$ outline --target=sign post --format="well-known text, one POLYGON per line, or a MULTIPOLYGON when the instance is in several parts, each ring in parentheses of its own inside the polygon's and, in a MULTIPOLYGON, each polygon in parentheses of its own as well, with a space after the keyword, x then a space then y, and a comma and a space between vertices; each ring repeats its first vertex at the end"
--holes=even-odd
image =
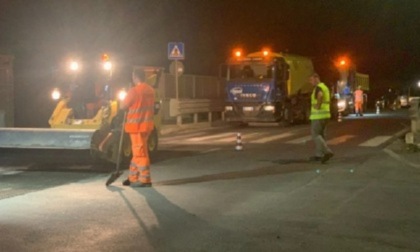
POLYGON ((178 70, 178 60, 182 60, 185 59, 184 43, 180 42, 172 42, 168 43, 168 59, 171 60, 176 60, 174 61, 175 65, 175 77, 176 99, 179 99, 178 76, 179 75, 178 70))

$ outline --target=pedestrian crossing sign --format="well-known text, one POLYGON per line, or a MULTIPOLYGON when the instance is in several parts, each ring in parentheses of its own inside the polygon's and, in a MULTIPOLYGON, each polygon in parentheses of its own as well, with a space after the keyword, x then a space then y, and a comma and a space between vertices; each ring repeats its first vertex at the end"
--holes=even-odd
POLYGON ((181 60, 185 58, 184 49, 184 43, 180 42, 171 42, 169 43, 168 44, 168 59, 173 60, 181 60))

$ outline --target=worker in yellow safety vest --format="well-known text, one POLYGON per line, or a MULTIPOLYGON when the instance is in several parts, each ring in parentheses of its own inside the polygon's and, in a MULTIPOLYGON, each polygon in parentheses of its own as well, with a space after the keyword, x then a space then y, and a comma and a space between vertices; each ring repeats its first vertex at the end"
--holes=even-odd
POLYGON ((154 114, 155 92, 153 88, 145 82, 146 78, 144 70, 134 70, 133 75, 133 81, 135 86, 130 89, 120 108, 124 110, 128 109, 126 119, 125 128, 125 132, 129 133, 132 147, 132 159, 129 168, 129 174, 128 179, 123 182, 123 185, 134 187, 149 187, 152 185, 150 171, 150 161, 147 144, 149 135, 150 135, 154 128, 154 114))
POLYGON ((312 138, 315 144, 315 156, 311 157, 309 161, 321 161, 321 163, 325 163, 333 156, 333 152, 331 150, 327 145, 325 140, 326 134, 326 127, 331 117, 330 108, 330 93, 329 89, 325 84, 320 81, 320 76, 316 73, 314 73, 310 76, 309 81, 314 88, 311 97, 311 111, 310 115, 311 127, 311 132, 312 138))

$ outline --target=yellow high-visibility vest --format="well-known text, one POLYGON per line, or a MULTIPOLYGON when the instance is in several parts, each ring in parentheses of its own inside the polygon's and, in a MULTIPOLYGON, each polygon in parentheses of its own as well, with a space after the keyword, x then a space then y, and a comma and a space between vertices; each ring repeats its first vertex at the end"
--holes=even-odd
POLYGON ((311 109, 310 120, 314 120, 327 119, 331 118, 330 109, 330 93, 328 87, 322 82, 317 85, 322 91, 323 93, 323 101, 319 110, 314 108, 314 107, 317 103, 316 93, 315 93, 317 89, 315 87, 314 89, 311 96, 311 109))

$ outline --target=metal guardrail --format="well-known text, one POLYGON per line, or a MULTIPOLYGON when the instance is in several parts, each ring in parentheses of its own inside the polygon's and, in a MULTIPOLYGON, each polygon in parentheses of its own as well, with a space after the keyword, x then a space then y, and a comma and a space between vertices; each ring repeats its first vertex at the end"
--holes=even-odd
POLYGON ((171 74, 165 74, 161 85, 159 85, 160 92, 162 99, 162 117, 164 122, 172 122, 176 119, 176 124, 180 125, 192 122, 196 123, 200 120, 206 120, 211 123, 213 120, 217 120, 220 112, 220 118, 224 121, 224 104, 223 100, 224 94, 224 84, 219 77, 213 76, 183 75, 179 77, 178 91, 176 89, 175 80, 175 76, 171 74), (178 98, 176 95, 178 93, 178 98))
POLYGON ((198 115, 201 113, 208 113, 208 122, 212 122, 212 112, 219 112, 223 113, 224 108, 224 104, 223 100, 207 99, 170 99, 169 104, 169 109, 170 108, 169 112, 170 116, 177 118, 177 124, 181 126, 183 116, 188 115, 193 115, 193 122, 196 123, 198 122, 198 115))

